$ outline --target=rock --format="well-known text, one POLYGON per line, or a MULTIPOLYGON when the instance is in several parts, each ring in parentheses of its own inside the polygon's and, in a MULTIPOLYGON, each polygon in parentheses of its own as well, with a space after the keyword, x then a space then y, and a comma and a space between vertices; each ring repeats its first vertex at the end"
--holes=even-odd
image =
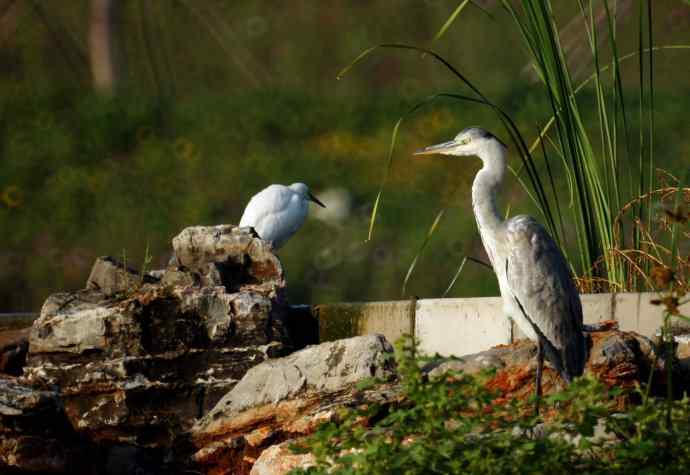
POLYGON ((675 343, 677 347, 677 358, 682 361, 690 362, 690 333, 683 334, 674 336, 675 343))
MULTIPOLYGON (((217 474, 246 473, 250 465, 252 475, 284 474, 297 467, 306 467, 315 460, 309 455, 292 454, 288 447, 292 443, 315 430, 319 422, 332 420, 340 408, 374 401, 395 406, 401 399, 400 387, 393 384, 366 391, 362 394, 349 393, 349 397, 331 398, 322 394, 326 402, 307 404, 309 390, 298 388, 305 372, 285 366, 297 353, 286 358, 265 363, 254 368, 244 378, 193 430, 195 446, 202 447, 194 456, 205 467, 217 474), (269 381, 284 377, 288 382, 282 385, 283 392, 274 391, 269 381), (273 365, 280 365, 280 372, 272 372, 273 365), (257 383, 262 377, 267 381, 264 385, 257 383), (238 472, 229 471, 232 465, 238 472)), ((440 360, 423 368, 430 377, 439 377, 452 371, 473 374, 492 368, 496 371, 484 384, 500 393, 497 402, 518 398, 524 400, 533 397, 536 347, 530 340, 522 340, 510 345, 503 345, 467 357, 440 360)), ((594 375, 610 386, 631 388, 647 378, 654 359, 653 346, 648 339, 633 333, 619 331, 611 325, 597 327, 601 330, 590 333, 590 349, 586 372, 594 375)), ((548 365, 545 369, 543 386, 546 394, 561 388, 563 383, 548 365)), ((615 442, 615 436, 598 427, 592 439, 603 439, 615 442)), ((564 432, 554 435, 578 443, 564 432)), ((540 432, 537 427, 529 436, 538 438, 540 432)), ((620 399, 621 406, 633 401, 620 399)))
POLYGON ((130 446, 113 446, 106 450, 104 456, 105 475, 129 475, 133 474, 142 475, 163 475, 175 470, 173 467, 167 467, 144 449, 130 446))
MULTIPOLYGON (((654 346, 650 340, 636 333, 619 331, 615 325, 600 325, 601 330, 589 332, 590 346, 585 372, 593 375, 610 385, 628 388, 634 386, 636 382, 646 381, 653 358, 654 346)), ((444 359, 427 366, 425 370, 431 377, 437 377, 449 371, 463 371, 469 374, 477 373, 482 370, 492 368, 497 370, 496 375, 489 381, 489 386, 498 390, 508 397, 529 397, 534 391, 534 380, 536 365, 536 345, 529 340, 524 339, 509 345, 501 345, 479 353, 460 358, 444 359)), ((543 385, 545 392, 562 388, 563 382, 547 362, 543 378, 543 385)))
POLYGON ((59 397, 56 391, 39 391, 10 380, 0 379, 0 472, 5 473, 11 469, 27 472, 60 473, 87 473, 79 470, 88 466, 85 455, 88 444, 80 443, 61 408, 59 397))
POLYGON ((129 446, 100 447, 78 434, 72 427, 62 407, 59 393, 55 391, 42 391, 31 388, 12 380, 0 380, 0 474, 25 474, 32 473, 47 474, 116 475, 169 473, 166 466, 142 449, 129 446))
POLYGON ((294 441, 290 441, 274 445, 263 451, 252 467, 250 475, 284 475, 297 468, 307 468, 315 463, 315 456, 309 453, 305 454, 295 454, 290 451, 289 446, 294 441))
MULTIPOLYGON (((150 473, 172 461, 182 472, 189 457, 186 431, 232 389, 250 368, 268 359, 283 356, 290 351, 290 341, 283 320, 287 312, 284 277, 280 262, 263 241, 231 226, 190 227, 174 239, 183 267, 168 267, 158 278, 148 274, 140 275, 123 267, 115 259, 104 257, 97 259, 84 290, 54 294, 47 299, 30 331, 28 359, 20 383, 34 391, 49 391, 58 401, 64 423, 99 452, 97 473, 150 473)), ((24 435, 14 434, 14 443, 24 435)), ((33 439, 40 446, 41 436, 33 439)), ((57 473, 69 470, 54 468, 57 473)))
POLYGON ((247 369, 272 355, 280 354, 281 334, 275 343, 270 323, 272 302, 268 298, 255 294, 227 294, 222 287, 166 291, 159 288, 148 289, 119 302, 97 301, 89 292, 51 297, 32 330, 29 362, 25 370, 24 380, 37 387, 47 388, 56 385, 60 387, 67 415, 74 426, 89 433, 93 439, 115 442, 170 446, 174 433, 191 425, 195 419, 210 409, 220 397, 235 385, 247 369))
POLYGON ((99 290, 104 296, 109 296, 128 291, 136 288, 146 283, 151 283, 157 280, 149 274, 140 275, 134 270, 125 266, 112 257, 106 256, 102 256, 97 259, 93 266, 86 285, 86 289, 99 290))
POLYGON ((30 337, 30 363, 34 364, 39 361, 52 361, 56 358, 64 360, 70 355, 99 352, 113 357, 140 351, 138 338, 141 326, 132 318, 126 317, 118 301, 111 299, 97 290, 85 290, 72 293, 59 293, 49 296, 43 306, 39 317, 32 326, 30 337))
MULTIPOLYGON (((177 264, 200 274, 205 285, 224 285, 230 292, 252 288, 269 288, 275 293, 284 293, 285 285, 282 268, 269 243, 258 238, 250 232, 248 228, 239 228, 226 225, 208 227, 199 226, 187 228, 172 240, 177 264)), ((271 295, 274 299, 278 295, 271 295)))
MULTIPOLYGON (((460 358, 451 358, 438 361, 427 365, 423 370, 431 377, 439 377, 450 372, 462 372, 470 374, 474 374, 487 369, 503 369, 507 364, 505 358, 510 356, 514 357, 514 353, 505 348, 496 347, 486 351, 460 358)), ((529 348, 520 348, 527 358, 531 353, 529 348)))
MULTIPOLYGON (((397 404, 401 399, 400 388, 395 381, 359 392, 353 385, 372 375, 391 380, 395 377, 394 368, 387 363, 391 348, 383 337, 369 336, 336 341, 314 346, 280 359, 270 360, 252 368, 236 386, 202 419, 191 430, 192 443, 198 448, 193 458, 205 473, 224 474, 245 474, 282 473, 311 460, 308 456, 290 454, 288 448, 290 442, 313 432, 320 423, 336 419, 339 409, 375 402, 386 405, 397 404)), ((500 393, 497 402, 518 398, 523 400, 531 398, 534 393, 534 380, 536 347, 530 340, 522 340, 510 345, 503 345, 460 359, 441 360, 423 369, 431 377, 439 377, 451 371, 462 371, 473 374, 492 367, 496 372, 487 379, 486 386, 500 393)), ((654 360, 653 345, 649 340, 633 333, 619 331, 613 326, 600 326, 601 330, 590 334, 589 360, 585 370, 610 386, 631 387, 647 378, 654 360)), ((544 373, 543 387, 546 394, 561 388, 564 383, 547 364, 544 373)), ((621 405, 632 403, 621 398, 621 405)))
POLYGON ((268 446, 297 435, 309 434, 321 423, 333 418, 337 407, 361 403, 362 401, 387 400, 394 397, 385 385, 369 393, 356 390, 356 383, 373 377, 387 380, 395 377, 392 348, 381 335, 368 335, 312 346, 283 358, 264 362, 248 371, 240 382, 205 416, 191 430, 192 441, 198 450, 194 456, 194 461, 215 474, 248 473, 256 456, 268 446))
POLYGON ((5 331, 2 339, 5 343, 0 344, 0 372, 8 375, 17 376, 21 375, 26 361, 26 356, 28 352, 28 343, 29 329, 25 329, 12 332, 11 338, 5 331))
MULTIPOLYGON (((611 325, 601 326, 602 330, 588 333, 589 349, 585 372, 594 376, 609 386, 624 388, 632 388, 639 383, 646 382, 654 359, 654 346, 650 340, 633 332, 623 332, 611 325)), ((471 374, 487 368, 495 368, 497 373, 486 382, 488 387, 499 392, 506 399, 529 399, 534 393, 534 388, 536 365, 536 345, 528 340, 520 340, 510 345, 501 345, 486 351, 460 359, 444 360, 426 368, 431 376, 438 376, 448 371, 464 371, 471 374)), ((564 384, 560 377, 547 362, 544 369, 542 385, 545 394, 562 389, 564 384)), ((628 404, 628 400, 621 400, 620 404, 628 404)), ((660 375, 659 370, 654 373, 660 375)))
POLYGON ((161 285, 172 287, 179 286, 188 286, 201 285, 201 279, 198 274, 186 271, 184 268, 176 267, 170 267, 161 272, 161 285))

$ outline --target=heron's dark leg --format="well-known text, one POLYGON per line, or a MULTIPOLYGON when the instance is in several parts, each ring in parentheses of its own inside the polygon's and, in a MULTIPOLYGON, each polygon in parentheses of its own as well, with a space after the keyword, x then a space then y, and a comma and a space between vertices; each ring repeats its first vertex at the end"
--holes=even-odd
POLYGON ((541 383, 543 370, 544 356, 544 351, 543 344, 540 337, 537 340, 537 366, 536 371, 535 394, 535 415, 539 414, 540 403, 542 395, 542 390, 541 383))

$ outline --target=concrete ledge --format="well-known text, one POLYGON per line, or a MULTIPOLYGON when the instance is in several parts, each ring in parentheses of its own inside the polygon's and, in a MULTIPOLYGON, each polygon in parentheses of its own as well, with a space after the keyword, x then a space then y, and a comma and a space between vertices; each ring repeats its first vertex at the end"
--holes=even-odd
POLYGON ((357 335, 376 334, 383 334, 390 342, 394 342, 404 334, 414 334, 415 300, 405 301, 373 302, 369 303, 341 303, 314 306, 314 313, 319 323, 319 338, 321 342, 339 339, 357 335))
MULTIPOLYGON (((438 353, 444 356, 461 356, 485 350, 499 344, 506 344, 524 337, 516 326, 503 316, 501 297, 446 299, 420 299, 413 308, 410 301, 318 305, 315 314, 319 321, 319 339, 324 341, 371 333, 382 333, 392 342, 405 333, 411 334, 419 339, 422 351, 428 354, 438 353)), ((651 305, 650 301, 659 297, 654 293, 620 293, 616 294, 585 294, 581 296, 585 324, 591 324, 606 320, 617 320, 621 330, 635 332, 648 337, 654 337, 663 322, 663 306, 651 305)), ((680 308, 682 314, 690 315, 690 302, 680 308)), ((690 328, 687 323, 674 319, 674 326, 690 328)))
POLYGON ((420 351, 429 354, 439 353, 443 355, 460 355, 476 353, 500 344, 507 344, 511 342, 512 336, 511 322, 503 316, 501 299, 492 297, 486 298, 431 299, 419 300, 416 305, 415 326, 415 336, 420 340, 420 351))

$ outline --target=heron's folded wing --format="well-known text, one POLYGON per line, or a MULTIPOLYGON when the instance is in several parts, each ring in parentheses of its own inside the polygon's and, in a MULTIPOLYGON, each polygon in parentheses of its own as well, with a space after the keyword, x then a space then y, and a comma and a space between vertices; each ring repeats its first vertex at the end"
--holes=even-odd
POLYGON ((526 216, 516 216, 506 223, 507 260, 505 264, 507 281, 514 298, 524 315, 560 356, 564 370, 571 376, 581 375, 585 357, 584 338, 582 332, 582 311, 579 296, 566 260, 555 242, 542 226, 533 218, 526 216))

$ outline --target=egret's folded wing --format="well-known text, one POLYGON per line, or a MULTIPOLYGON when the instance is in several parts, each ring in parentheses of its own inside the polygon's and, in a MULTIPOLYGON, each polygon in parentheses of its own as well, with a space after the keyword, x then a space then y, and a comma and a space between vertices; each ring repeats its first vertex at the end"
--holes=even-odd
POLYGON ((240 221, 240 226, 252 226, 258 234, 260 238, 273 243, 274 248, 280 248, 300 227, 306 217, 307 206, 293 199, 294 193, 289 188, 282 185, 271 185, 253 197, 248 204, 240 221))
POLYGON ((263 230, 265 235, 267 230, 265 227, 271 216, 284 210, 288 207, 290 194, 286 187, 279 185, 271 185, 258 193, 251 198, 244 211, 239 223, 240 227, 250 226, 254 228, 262 239, 271 240, 269 237, 263 235, 261 231, 263 230))

